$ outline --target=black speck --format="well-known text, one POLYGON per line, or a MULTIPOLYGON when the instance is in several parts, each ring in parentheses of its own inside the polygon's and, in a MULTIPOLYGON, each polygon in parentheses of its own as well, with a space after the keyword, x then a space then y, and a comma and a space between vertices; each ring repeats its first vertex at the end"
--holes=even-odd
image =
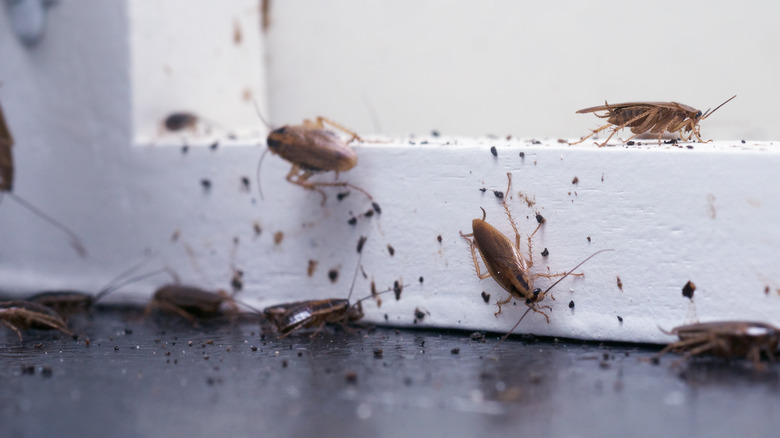
POLYGON ((373 351, 374 357, 378 358, 382 358, 383 356, 383 349, 379 348, 375 348, 373 351))
POLYGON ((626 144, 629 146, 632 146, 636 144, 635 141, 631 140, 630 142, 629 140, 626 144))
POLYGON ((622 324, 623 322, 623 318, 621 316, 617 316, 617 318, 619 322, 620 323, 622 324))
POLYGON ((287 368, 288 364, 288 361, 285 359, 281 362, 282 368, 287 368))
POLYGON ((483 333, 479 332, 474 332, 470 334, 470 338, 471 340, 476 341, 485 342, 485 338, 483 333))
POLYGON ((183 145, 181 149, 182 154, 187 154, 189 149, 189 146, 187 145, 183 145))
POLYGON ((380 207, 378 203, 374 202, 372 202, 372 206, 374 210, 377 214, 381 214, 382 212, 380 207))
POLYGON ((357 372, 351 371, 345 373, 345 378, 347 383, 353 384, 357 384, 358 378, 357 372))
POLYGON ((217 150, 219 146, 219 142, 215 142, 208 147, 213 151, 217 150))
POLYGON ((441 243, 443 239, 441 235, 439 235, 437 236, 437 240, 440 244, 441 243))
POLYGON ((242 186, 245 191, 249 191, 250 189, 250 181, 248 177, 244 176, 242 176, 241 179, 242 186))
POLYGON ((355 217, 353 217, 349 219, 348 222, 349 225, 355 225, 357 222, 357 218, 355 217))
POLYGON ((538 223, 541 224, 545 222, 546 221, 544 217, 539 213, 536 213, 536 216, 535 216, 538 223))
POLYGON ((393 287, 394 293, 396 300, 400 300, 401 294, 403 289, 403 285, 402 285, 396 280, 393 287))
POLYGON ((592 237, 588 236, 586 238, 588 242, 591 242, 591 238, 592 237))
POLYGON ((395 250, 389 243, 387 246, 387 248, 389 253, 391 257, 394 256, 395 250))
POLYGON ((432 130, 431 135, 434 137, 439 137, 440 135, 439 131, 435 130, 432 130))
POLYGON ((579 180, 577 176, 575 176, 572 180, 572 184, 575 185, 579 183, 579 180))
POLYGON ((339 274, 338 270, 334 268, 334 269, 329 270, 328 275, 329 278, 331 282, 335 283, 338 279, 339 274))
POLYGON ((746 140, 742 139, 744 140, 741 140, 741 143, 744 144, 746 143, 746 140))
POLYGON ((493 191, 494 195, 499 199, 503 199, 504 197, 504 193, 502 191, 494 190, 493 191))
POLYGON ((573 300, 569 302, 568 306, 570 309, 574 309, 575 305, 574 301, 573 300))
POLYGON ((454 355, 455 355, 459 354, 460 350, 459 348, 454 348, 450 350, 450 353, 454 355))
POLYGON ((26 366, 22 366, 22 375, 34 375, 35 373, 35 367, 32 365, 28 365, 26 366))
POLYGON ((424 280, 423 276, 420 276, 419 279, 420 284, 422 284, 424 280))
POLYGON ((483 299, 485 303, 489 303, 490 297, 491 295, 487 293, 484 291, 481 292, 482 299, 483 299))
POLYGON ((543 257, 547 257, 549 254, 549 252, 547 248, 543 248, 545 249, 541 252, 541 254, 543 257))
POLYGON ((533 138, 532 143, 533 145, 537 145, 542 144, 542 142, 538 140, 534 139, 533 138))
POLYGON ((687 298, 692 299, 694 295, 696 288, 695 284, 691 281, 688 281, 684 286, 682 289, 682 295, 687 298))
POLYGON ((367 211, 363 214, 366 217, 372 217, 374 215, 374 211, 375 210, 371 209, 367 211))
POLYGON ((205 179, 205 178, 201 180, 201 184, 203 188, 203 189, 207 191, 211 189, 212 185, 211 181, 209 179, 205 179))
POLYGON ((480 188, 479 191, 482 191, 480 192, 484 193, 488 190, 485 188, 480 188))
POLYGON ((119 347, 118 346, 114 346, 114 350, 117 351, 119 350, 119 347))
POLYGON ((491 146, 490 150, 491 154, 495 157, 497 157, 497 150, 495 146, 491 146))
POLYGON ((357 246, 357 248, 356 248, 358 253, 361 253, 365 243, 367 241, 367 237, 365 236, 360 236, 357 246))
POLYGON ((41 374, 44 378, 48 378, 52 376, 53 372, 52 368, 47 366, 43 366, 41 370, 41 374))
POLYGON ((350 192, 348 191, 344 191, 346 192, 341 192, 337 194, 337 197, 338 201, 341 201, 348 196, 349 196, 350 192))
POLYGON ((523 159, 525 158, 525 153, 523 152, 519 152, 519 157, 523 159))

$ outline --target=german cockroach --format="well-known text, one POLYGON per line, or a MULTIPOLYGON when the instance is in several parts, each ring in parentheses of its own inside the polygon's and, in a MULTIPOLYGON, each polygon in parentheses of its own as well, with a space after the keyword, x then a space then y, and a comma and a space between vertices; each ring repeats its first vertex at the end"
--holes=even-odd
MULTIPOLYGON (((327 182, 312 182, 308 179, 317 173, 335 171, 337 181, 339 172, 345 172, 356 166, 358 158, 356 153, 348 144, 354 140, 363 141, 359 135, 340 125, 323 117, 317 117, 316 121, 305 119, 301 125, 286 125, 276 129, 272 129, 267 138, 268 149, 264 151, 259 161, 257 170, 258 188, 261 198, 263 197, 260 182, 260 171, 265 154, 270 151, 291 163, 292 167, 286 177, 287 181, 309 190, 317 191, 322 197, 322 205, 328 197, 320 187, 349 187, 366 195, 369 199, 373 199, 369 193, 353 184, 341 181, 327 182), (331 126, 338 129, 351 136, 349 140, 345 142, 336 134, 325 127, 326 123, 331 126)), ((262 119, 258 108, 258 115, 262 119)))
MULTIPOLYGON (((483 219, 473 219, 472 224, 473 233, 467 234, 459 233, 469 244, 474 265, 480 280, 491 277, 504 289, 510 294, 507 298, 497 301, 498 309, 496 316, 501 313, 501 307, 510 302, 513 298, 522 301, 532 310, 545 316, 549 323, 549 316, 539 309, 551 307, 539 305, 549 290, 564 278, 570 275, 580 276, 584 274, 573 274, 573 270, 565 273, 552 274, 538 273, 532 273, 533 261, 532 238, 545 221, 537 213, 538 227, 527 237, 528 257, 524 256, 520 248, 521 236, 515 224, 507 203, 507 195, 502 200, 502 204, 509 221, 515 234, 515 243, 491 225, 485 221, 486 213, 483 208, 483 219), (539 288, 534 288, 534 281, 539 277, 550 278, 561 278, 544 292, 539 288), (482 274, 477 257, 477 249, 488 271, 482 274)), ((507 173, 508 185, 506 193, 511 193, 511 173, 507 173)), ((576 266, 575 269, 597 254, 607 250, 603 250, 595 253, 576 266)))
POLYGON ((73 336, 73 334, 69 331, 65 322, 58 314, 51 309, 47 307, 37 303, 26 301, 14 300, 10 301, 0 302, 0 323, 1 323, 15 332, 21 342, 23 339, 21 331, 28 329, 53 329, 58 330, 68 335, 73 336))
POLYGON ((64 319, 67 320, 70 315, 87 311, 100 300, 109 294, 127 285, 168 271, 161 269, 129 278, 127 277, 138 270, 141 265, 136 265, 122 273, 113 279, 95 295, 73 290, 56 290, 40 292, 27 298, 26 301, 43 305, 53 310, 64 319))
POLYGON ((736 97, 736 95, 721 104, 712 111, 708 110, 703 113, 698 109, 676 102, 634 102, 615 104, 608 104, 605 100, 605 105, 586 108, 577 111, 578 114, 591 113, 604 111, 604 114, 595 114, 600 118, 606 118, 608 123, 592 131, 589 135, 569 145, 578 144, 607 128, 612 128, 609 136, 599 147, 605 146, 615 133, 624 128, 630 128, 633 135, 623 142, 629 141, 637 135, 646 133, 657 134, 659 145, 665 132, 673 133, 678 132, 681 139, 689 142, 694 135, 700 142, 706 143, 713 140, 704 141, 701 137, 699 125, 700 121, 707 118, 724 105, 736 97))
POLYGON ((168 115, 163 121, 164 128, 169 131, 174 132, 186 129, 194 130, 199 120, 198 116, 192 113, 186 112, 175 112, 168 115))
POLYGON ((81 242, 80 238, 71 230, 45 213, 39 208, 33 205, 21 197, 13 193, 14 171, 14 163, 11 149, 14 143, 13 137, 4 116, 1 105, 0 108, 0 204, 5 194, 13 199, 20 205, 50 224, 67 234, 70 239, 70 244, 81 257, 85 257, 87 253, 81 242))
POLYGON ((12 153, 12 148, 14 140, 3 114, 2 106, 0 106, 0 191, 5 192, 9 192, 12 190, 14 178, 14 165, 12 153))
POLYGON ((275 326, 282 338, 300 329, 316 327, 313 337, 323 328, 326 323, 336 323, 344 325, 362 319, 364 315, 362 307, 362 301, 393 290, 392 288, 367 296, 351 304, 350 300, 360 266, 359 261, 352 279, 349 295, 346 299, 334 298, 319 300, 310 300, 288 303, 267 307, 263 311, 264 316, 275 326))
POLYGON ((223 305, 227 305, 233 313, 238 313, 239 309, 233 296, 222 290, 215 292, 208 291, 197 287, 174 284, 163 286, 156 290, 151 301, 147 306, 143 316, 147 316, 154 308, 178 315, 194 323, 199 319, 207 319, 224 316, 223 305))
POLYGON ((679 341, 671 343, 652 358, 656 360, 669 351, 683 353, 683 359, 706 353, 725 358, 745 357, 753 361, 757 368, 761 367, 761 357, 762 351, 773 363, 780 338, 780 329, 767 323, 744 321, 719 321, 715 322, 698 323, 676 327, 669 331, 661 330, 666 334, 679 336, 679 341))

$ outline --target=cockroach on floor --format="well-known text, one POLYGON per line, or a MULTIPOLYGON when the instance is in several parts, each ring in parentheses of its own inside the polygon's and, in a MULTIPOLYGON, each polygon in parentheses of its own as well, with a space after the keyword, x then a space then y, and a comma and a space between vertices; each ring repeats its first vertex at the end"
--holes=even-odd
POLYGON ((756 368, 762 368, 761 357, 763 352, 773 363, 780 338, 780 330, 772 325, 767 323, 744 321, 717 321, 713 322, 698 323, 676 327, 669 331, 661 330, 666 334, 679 336, 679 340, 668 345, 653 357, 655 361, 669 351, 683 353, 683 359, 707 353, 724 358, 745 357, 753 361, 756 368))
POLYGON ((273 130, 262 117, 258 108, 256 108, 259 116, 271 131, 267 138, 268 149, 263 152, 257 167, 257 174, 259 195, 263 198, 260 182, 260 171, 265 154, 270 151, 291 163, 292 167, 286 176, 286 180, 309 190, 317 191, 322 197, 322 206, 328 197, 320 187, 347 187, 357 190, 372 200, 372 196, 364 190, 350 183, 338 180, 339 172, 344 172, 356 167, 358 158, 357 154, 348 144, 355 140, 364 141, 359 135, 337 123, 323 117, 317 117, 316 121, 305 119, 301 125, 286 125, 273 130), (336 182, 316 182, 308 181, 315 173, 336 171, 336 182), (350 135, 350 139, 346 142, 332 131, 326 129, 325 123, 350 135))
POLYGON ((151 301, 147 306, 144 312, 144 317, 148 316, 154 308, 178 315, 194 323, 201 319, 209 319, 224 316, 223 305, 227 305, 233 313, 238 314, 239 309, 233 296, 222 290, 215 292, 208 291, 197 287, 174 284, 163 286, 156 290, 151 301))
POLYGON ((58 330, 73 337, 73 333, 69 331, 65 322, 58 314, 51 309, 40 304, 32 302, 19 300, 10 301, 0 302, 0 323, 11 329, 17 334, 19 341, 23 341, 22 330, 33 329, 53 329, 58 330))
POLYGON ((143 265, 139 264, 127 270, 113 279, 102 289, 95 295, 73 290, 58 290, 46 291, 35 294, 27 298, 26 301, 40 304, 52 309, 66 321, 71 315, 88 311, 100 300, 109 294, 127 285, 168 271, 164 269, 157 270, 129 278, 127 277, 138 270, 143 265))
POLYGON ((658 141, 660 146, 662 137, 665 132, 673 133, 678 132, 680 137, 686 141, 690 141, 694 135, 702 144, 713 140, 704 141, 701 137, 699 123, 711 115, 721 107, 736 97, 736 95, 721 104, 712 111, 708 110, 703 113, 698 109, 676 102, 634 102, 615 104, 608 104, 605 100, 605 105, 586 108, 576 111, 577 114, 593 113, 605 110, 605 114, 595 114, 600 118, 606 118, 608 123, 592 131, 589 135, 569 145, 578 144, 607 128, 612 128, 609 136, 599 147, 605 146, 615 133, 624 128, 630 128, 633 135, 623 142, 628 142, 636 136, 648 132, 658 135, 658 141))
POLYGON ((85 257, 87 253, 78 236, 70 229, 47 214, 37 207, 21 197, 13 193, 14 173, 14 164, 12 152, 12 148, 14 140, 3 113, 2 107, 0 105, 0 203, 2 202, 4 195, 8 195, 20 205, 42 219, 63 232, 69 237, 71 246, 81 257, 85 257))
MULTIPOLYGON (((515 243, 494 227, 485 221, 486 213, 483 208, 483 219, 473 219, 472 224, 473 233, 467 234, 459 233, 469 244, 474 265, 480 280, 491 277, 504 289, 510 294, 507 298, 497 301, 498 309, 496 316, 501 313, 501 307, 510 302, 513 298, 525 302, 529 309, 542 314, 549 324, 549 316, 540 309, 551 307, 539 305, 549 290, 568 275, 581 276, 585 274, 573 274, 573 271, 598 253, 609 250, 598 251, 586 259, 569 272, 554 274, 532 273, 533 261, 532 238, 545 221, 540 221, 534 232, 527 236, 528 257, 524 256, 520 248, 521 236, 513 219, 507 203, 507 195, 502 200, 502 204, 509 221, 515 234, 515 243), (534 288, 534 281, 539 277, 550 278, 561 278, 543 292, 540 288, 534 288), (482 274, 476 254, 478 250, 488 271, 482 274)), ((511 193, 511 173, 507 173, 508 185, 506 193, 511 193)))
POLYGON ((340 324, 345 325, 362 319, 364 315, 362 307, 362 301, 393 290, 392 288, 370 295, 350 304, 350 300, 360 266, 359 261, 353 277, 349 295, 346 299, 333 298, 320 300, 310 300, 288 303, 267 307, 263 311, 264 316, 275 326, 281 337, 285 337, 298 330, 305 328, 317 327, 311 337, 316 336, 326 323, 340 324))

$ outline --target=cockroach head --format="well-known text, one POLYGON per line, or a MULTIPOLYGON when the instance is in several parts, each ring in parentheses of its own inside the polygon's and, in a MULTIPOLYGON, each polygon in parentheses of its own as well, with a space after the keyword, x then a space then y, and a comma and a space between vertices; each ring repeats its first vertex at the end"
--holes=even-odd
POLYGON ((287 135, 287 127, 283 126, 270 132, 267 138, 267 145, 274 153, 278 153, 278 151, 285 143, 284 139, 287 135))

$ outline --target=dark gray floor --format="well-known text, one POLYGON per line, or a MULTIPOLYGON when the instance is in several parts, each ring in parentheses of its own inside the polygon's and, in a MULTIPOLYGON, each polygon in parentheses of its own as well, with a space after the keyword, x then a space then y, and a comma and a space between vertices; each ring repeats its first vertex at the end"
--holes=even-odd
POLYGON ((183 321, 154 318, 139 321, 137 312, 102 308, 90 318, 80 316, 72 323, 82 338, 77 341, 53 332, 28 331, 22 344, 8 329, 0 331, 0 436, 101 436, 124 437, 153 436, 218 436, 289 437, 405 436, 448 437, 498 436, 561 437, 594 436, 776 437, 780 432, 780 366, 773 364, 761 372, 748 361, 699 360, 673 368, 674 356, 666 356, 659 365, 638 361, 658 351, 639 346, 585 344, 580 342, 514 337, 489 357, 481 358, 496 344, 493 335, 487 343, 471 340, 467 332, 398 331, 385 328, 349 332, 327 329, 313 340, 301 332, 279 341, 274 334, 261 341, 259 325, 251 323, 211 323, 197 327, 183 321))

